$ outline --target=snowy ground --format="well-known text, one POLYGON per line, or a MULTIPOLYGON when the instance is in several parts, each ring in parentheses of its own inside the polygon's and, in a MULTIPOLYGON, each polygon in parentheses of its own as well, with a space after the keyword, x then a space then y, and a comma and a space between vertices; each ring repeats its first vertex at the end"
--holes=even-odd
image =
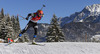
POLYGON ((30 45, 27 43, 14 43, 8 46, 4 46, 8 43, 0 43, 0 54, 100 54, 100 43, 92 43, 88 42, 90 43, 80 42, 62 42, 58 43, 39 43, 41 44, 45 44, 45 46, 31 45, 30 45))

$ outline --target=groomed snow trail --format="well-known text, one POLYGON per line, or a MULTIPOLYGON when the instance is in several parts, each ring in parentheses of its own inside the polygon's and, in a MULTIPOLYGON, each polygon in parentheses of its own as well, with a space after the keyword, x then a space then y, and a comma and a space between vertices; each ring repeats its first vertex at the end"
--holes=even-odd
POLYGON ((0 54, 100 54, 100 43, 96 43, 86 42, 61 42, 55 43, 56 42, 52 43, 39 43, 42 44, 46 44, 43 46, 34 45, 30 45, 27 43, 14 43, 8 46, 4 46, 8 43, 0 43, 0 54))

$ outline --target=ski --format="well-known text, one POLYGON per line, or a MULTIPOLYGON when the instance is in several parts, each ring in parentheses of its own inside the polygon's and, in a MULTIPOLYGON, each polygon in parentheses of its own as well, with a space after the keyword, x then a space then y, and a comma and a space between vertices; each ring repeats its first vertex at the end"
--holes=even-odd
POLYGON ((45 46, 45 44, 40 44, 38 43, 32 44, 32 43, 28 45, 36 45, 41 46, 45 46))
POLYGON ((11 45, 13 43, 7 43, 5 46, 11 45))
POLYGON ((17 38, 13 41, 15 42, 8 43, 4 46, 12 45, 10 44, 17 42, 19 38, 17 38))
POLYGON ((17 42, 19 38, 20 37, 17 38, 12 42, 9 43, 9 41, 5 46, 11 45, 13 43, 17 42))

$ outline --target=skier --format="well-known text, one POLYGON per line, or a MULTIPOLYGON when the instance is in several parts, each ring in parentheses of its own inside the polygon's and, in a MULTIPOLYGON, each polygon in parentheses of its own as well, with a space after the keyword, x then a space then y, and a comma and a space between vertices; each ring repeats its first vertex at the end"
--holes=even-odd
POLYGON ((36 44, 35 39, 37 35, 37 27, 38 29, 37 22, 38 20, 42 20, 41 19, 44 15, 43 11, 41 10, 39 10, 35 13, 29 13, 27 17, 24 19, 28 20, 30 16, 31 18, 27 25, 26 26, 18 36, 19 36, 19 39, 22 35, 22 34, 26 32, 28 28, 29 29, 31 27, 33 27, 35 32, 34 33, 32 41, 32 44, 36 44))

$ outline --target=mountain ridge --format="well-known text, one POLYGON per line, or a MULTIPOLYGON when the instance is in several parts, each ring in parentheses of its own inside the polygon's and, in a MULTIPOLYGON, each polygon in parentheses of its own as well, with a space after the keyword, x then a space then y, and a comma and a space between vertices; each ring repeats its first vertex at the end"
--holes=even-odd
MULTIPOLYGON (((100 4, 92 4, 94 5, 89 5, 85 7, 82 11, 78 12, 76 12, 73 14, 72 14, 68 17, 69 16, 62 18, 59 19, 61 20, 57 19, 60 21, 61 21, 61 26, 63 27, 66 23, 75 22, 91 22, 92 21, 93 22, 98 21, 99 23, 100 21, 99 21, 97 20, 99 19, 100 20, 99 17, 100 17, 100 4), (93 19, 90 21, 89 21, 85 20, 89 18, 89 17, 93 17, 93 19), (94 17, 94 16, 95 16, 96 17, 94 17)), ((97 23, 98 22, 96 22, 96 23, 97 23)))

